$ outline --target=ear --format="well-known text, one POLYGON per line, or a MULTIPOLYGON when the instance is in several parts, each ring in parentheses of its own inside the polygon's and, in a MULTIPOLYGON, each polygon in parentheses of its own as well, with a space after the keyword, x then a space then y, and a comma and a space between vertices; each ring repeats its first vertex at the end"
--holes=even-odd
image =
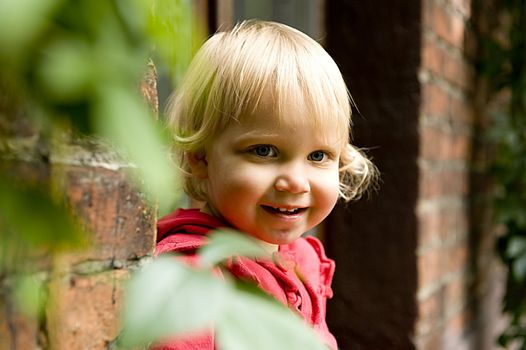
POLYGON ((204 179, 208 178, 208 163, 206 157, 205 151, 200 151, 198 152, 194 152, 190 153, 190 152, 186 154, 187 160, 190 166, 193 175, 200 179, 204 179))

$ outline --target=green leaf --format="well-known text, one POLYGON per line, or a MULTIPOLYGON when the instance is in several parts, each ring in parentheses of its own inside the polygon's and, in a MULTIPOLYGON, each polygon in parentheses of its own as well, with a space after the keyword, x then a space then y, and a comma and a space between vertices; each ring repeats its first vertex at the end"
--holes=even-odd
POLYGON ((44 26, 48 24, 49 17, 57 7, 61 1, 57 0, 1 0, 0 5, 0 56, 9 56, 12 58, 20 54, 32 40, 42 32, 44 26))
POLYGON ((85 237, 79 226, 72 217, 70 212, 62 205, 55 202, 51 197, 51 193, 39 189, 21 185, 7 177, 0 177, 0 240, 4 242, 18 241, 22 244, 26 245, 26 249, 47 249, 56 250, 78 246, 84 241, 85 237))
POLYGON ((277 350, 327 350, 315 333, 297 315, 276 301, 261 297, 255 294, 237 290, 232 298, 229 298, 229 303, 216 326, 218 339, 222 348, 232 350, 266 350, 270 349, 277 350))
POLYGON ((158 53, 171 70, 174 81, 179 80, 190 63, 195 48, 201 44, 204 37, 204 33, 199 33, 198 26, 194 21, 196 17, 192 13, 192 2, 188 0, 139 0, 144 12, 149 14, 147 22, 147 31, 158 53))
POLYGON ((94 117, 98 132, 107 137, 121 147, 131 159, 139 168, 141 179, 145 182, 140 182, 144 190, 158 199, 161 211, 170 206, 177 198, 175 169, 172 168, 166 149, 162 141, 162 134, 157 128, 153 117, 145 104, 139 96, 131 90, 120 86, 107 86, 101 89, 94 117))
POLYGON ((124 318, 124 331, 122 340, 124 345, 134 345, 143 344, 170 336, 174 336, 212 326, 226 307, 228 295, 228 286, 222 281, 208 271, 193 270, 173 257, 159 257, 134 276, 127 291, 124 318))
POLYGON ((40 68, 38 72, 42 85, 49 96, 60 101, 78 100, 91 93, 88 89, 93 75, 97 72, 93 58, 93 52, 87 45, 78 38, 76 40, 71 38, 68 40, 62 40, 52 44, 47 48, 40 68))
POLYGON ((261 257, 269 257, 270 254, 254 239, 247 235, 233 230, 222 229, 214 231, 210 236, 210 242, 199 250, 199 254, 203 263, 211 266, 215 265, 228 258, 234 256, 261 257))
POLYGON ((25 276, 16 276, 14 291, 14 297, 17 308, 29 317, 34 318, 38 317, 43 305, 44 299, 43 281, 34 276, 23 275, 25 276))
POLYGON ((526 254, 522 254, 522 255, 514 260, 512 264, 512 270, 514 278, 519 281, 525 281, 526 279, 526 254))
POLYGON ((506 255, 511 258, 513 258, 526 254, 526 238, 522 237, 512 236, 514 237, 511 237, 506 251, 506 255))

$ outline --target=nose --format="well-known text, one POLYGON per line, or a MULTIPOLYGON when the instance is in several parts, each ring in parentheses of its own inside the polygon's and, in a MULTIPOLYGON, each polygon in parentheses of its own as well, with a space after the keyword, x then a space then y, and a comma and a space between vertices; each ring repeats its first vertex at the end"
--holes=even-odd
POLYGON ((274 187, 277 191, 282 192, 288 192, 296 194, 305 193, 310 192, 310 184, 308 178, 305 174, 301 169, 292 170, 288 169, 290 171, 286 171, 276 179, 274 187))

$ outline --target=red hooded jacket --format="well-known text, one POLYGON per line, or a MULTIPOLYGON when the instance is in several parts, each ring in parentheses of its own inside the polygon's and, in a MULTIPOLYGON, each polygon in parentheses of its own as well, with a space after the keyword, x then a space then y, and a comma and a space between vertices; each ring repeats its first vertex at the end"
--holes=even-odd
MULTIPOLYGON (((244 281, 252 281, 261 289, 292 309, 297 311, 314 329, 331 349, 337 349, 335 337, 329 332, 325 319, 326 313, 326 299, 332 297, 331 283, 336 263, 325 255, 321 242, 316 237, 305 237, 287 245, 281 245, 278 252, 274 253, 274 261, 268 260, 251 259, 242 257, 226 265, 227 269, 236 277, 244 281)), ((206 243, 208 233, 217 228, 230 226, 214 217, 201 212, 197 209, 179 209, 159 220, 157 227, 158 231, 156 255, 172 252, 184 253, 190 265, 193 260, 197 259, 196 250, 206 243)), ((193 336, 186 339, 178 339, 156 347, 155 349, 170 350, 193 350, 202 349, 211 350, 215 349, 213 331, 205 334, 193 336)))

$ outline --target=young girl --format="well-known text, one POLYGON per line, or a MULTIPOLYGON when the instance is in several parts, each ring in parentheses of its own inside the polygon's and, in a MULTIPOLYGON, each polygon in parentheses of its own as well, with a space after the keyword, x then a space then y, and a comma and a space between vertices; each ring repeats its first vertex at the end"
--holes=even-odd
MULTIPOLYGON (((205 244, 208 231, 221 227, 232 227, 257 239, 275 258, 271 261, 242 258, 226 266, 236 278, 254 282, 263 290, 300 314, 332 349, 337 349, 336 341, 325 324, 325 300, 333 295, 330 286, 334 270, 334 261, 326 257, 320 241, 313 237, 302 238, 303 234, 317 225, 330 213, 339 197, 347 201, 359 197, 375 175, 375 168, 359 151, 349 144, 350 120, 350 98, 343 79, 335 63, 320 45, 306 35, 283 24, 259 21, 245 21, 228 32, 217 33, 207 41, 195 57, 181 86, 172 98, 169 110, 169 124, 174 136, 176 154, 185 178, 185 192, 194 199, 205 203, 202 209, 178 210, 159 221, 157 253, 176 252, 186 254, 190 263, 195 256, 195 250, 205 244)), ((214 336, 213 332, 163 345, 165 349, 214 349, 214 336)))

